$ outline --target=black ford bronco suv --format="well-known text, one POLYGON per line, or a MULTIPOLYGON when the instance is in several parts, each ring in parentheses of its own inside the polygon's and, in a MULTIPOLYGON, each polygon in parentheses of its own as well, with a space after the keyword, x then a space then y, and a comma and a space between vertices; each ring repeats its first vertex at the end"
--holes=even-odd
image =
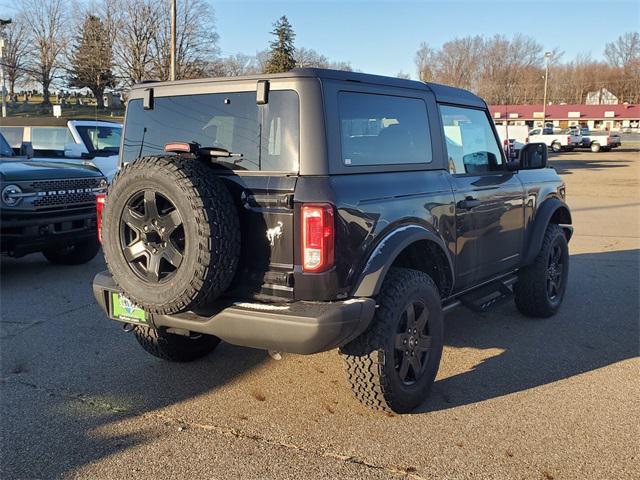
POLYGON ((86 263, 95 257, 100 249, 96 229, 96 196, 106 191, 107 181, 100 171, 93 167, 57 161, 38 161, 16 155, 0 133, 0 247, 3 254, 16 257, 40 251, 51 262, 56 264, 71 265, 86 263))
POLYGON ((207 354, 221 341, 274 351, 310 354, 339 347, 356 397, 372 408, 409 412, 424 400, 436 376, 443 346, 443 315, 459 304, 482 310, 511 295, 522 314, 548 318, 559 309, 567 285, 571 217, 562 180, 548 164, 545 144, 528 144, 512 162, 504 156, 485 101, 466 91, 435 84, 356 73, 314 69, 297 69, 278 75, 141 84, 133 89, 127 106, 121 160, 124 164, 109 188, 103 213, 102 242, 109 270, 94 277, 93 294, 110 318, 124 322, 147 352, 170 361, 189 361, 207 354))

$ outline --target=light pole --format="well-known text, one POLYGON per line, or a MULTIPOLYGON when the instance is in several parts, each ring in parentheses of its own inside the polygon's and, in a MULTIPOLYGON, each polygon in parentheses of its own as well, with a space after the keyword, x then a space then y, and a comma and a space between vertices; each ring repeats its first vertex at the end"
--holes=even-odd
POLYGON ((543 124, 542 128, 544 129, 546 125, 546 116, 547 96, 548 74, 549 64, 549 60, 552 56, 552 52, 545 52, 544 56, 545 60, 545 74, 544 89, 543 112, 543 124))
POLYGON ((171 0, 171 27, 170 62, 170 80, 173 81, 176 79, 176 15, 176 0, 171 0))
POLYGON ((11 23, 11 19, 0 19, 0 93, 2 98, 1 103, 1 114, 4 119, 7 115, 6 103, 5 92, 5 86, 4 63, 4 50, 5 42, 3 34, 3 27, 11 23))

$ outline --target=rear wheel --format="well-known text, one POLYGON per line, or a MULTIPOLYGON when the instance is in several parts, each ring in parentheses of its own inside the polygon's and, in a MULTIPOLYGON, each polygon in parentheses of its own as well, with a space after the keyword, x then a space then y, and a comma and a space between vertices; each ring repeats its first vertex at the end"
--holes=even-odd
POLYGON ((545 318, 552 316, 558 311, 563 300, 566 289, 569 269, 569 254, 567 241, 562 228, 555 224, 550 224, 545 233, 542 247, 534 262, 520 271, 518 281, 514 288, 516 306, 520 312, 527 316, 545 318))
POLYGON ((601 147, 599 143, 595 142, 593 142, 590 147, 592 152, 596 153, 600 151, 601 147))
POLYGON ((144 157, 126 165, 117 175, 110 187, 103 216, 103 246, 108 267, 120 289, 136 304, 152 313, 169 314, 198 308, 215 299, 227 289, 235 273, 240 251, 240 230, 237 210, 225 185, 203 164, 197 161, 175 157, 144 157))
POLYGON ((96 256, 100 249, 100 245, 96 237, 63 248, 54 250, 48 249, 42 252, 45 258, 51 263, 63 265, 78 265, 86 263, 93 259, 96 256))
POLYGON ((345 361, 349 380, 356 397, 364 404, 374 409, 402 413, 411 411, 425 400, 437 374, 443 347, 443 316, 438 289, 431 278, 423 272, 402 268, 391 268, 383 284, 375 316, 368 330, 359 337, 341 348, 340 352, 345 361))
POLYGON ((158 330, 143 326, 135 326, 133 332, 138 342, 145 351, 157 357, 168 361, 179 362, 189 362, 200 358, 208 354, 215 349, 220 342, 220 338, 209 335, 199 335, 191 337, 168 333, 164 329, 158 330))
POLYGON ((561 144, 557 142, 554 142, 551 147, 553 152, 557 153, 561 152, 562 148, 561 144))

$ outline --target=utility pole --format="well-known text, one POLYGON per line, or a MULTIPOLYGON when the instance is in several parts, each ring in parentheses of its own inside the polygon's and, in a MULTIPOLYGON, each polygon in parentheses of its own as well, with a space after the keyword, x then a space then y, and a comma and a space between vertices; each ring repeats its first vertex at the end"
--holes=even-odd
POLYGON ((171 29, 170 62, 170 80, 172 81, 176 80, 176 15, 177 17, 176 8, 176 0, 171 0, 171 29))
POLYGON ((11 19, 4 20, 0 18, 0 93, 2 98, 1 103, 1 110, 2 118, 6 118, 7 114, 5 92, 5 85, 4 62, 4 52, 5 42, 3 32, 4 29, 2 27, 11 23, 11 19))
POLYGON ((542 128, 544 129, 546 125, 546 116, 547 96, 548 74, 549 64, 549 60, 552 56, 552 52, 545 52, 544 56, 545 60, 545 74, 544 89, 543 112, 543 124, 542 128))

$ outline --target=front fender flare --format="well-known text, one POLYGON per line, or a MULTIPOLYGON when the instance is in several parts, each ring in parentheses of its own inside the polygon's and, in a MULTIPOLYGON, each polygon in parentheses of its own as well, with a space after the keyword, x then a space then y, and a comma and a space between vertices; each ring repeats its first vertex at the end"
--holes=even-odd
POLYGON ((428 240, 438 245, 447 260, 452 282, 453 282, 453 264, 442 239, 424 227, 415 224, 401 226, 386 234, 370 254, 367 262, 360 275, 353 291, 353 297, 372 297, 379 293, 384 279, 393 262, 406 247, 417 241, 428 240))
POLYGON ((573 230, 570 225, 572 222, 569 208, 566 203, 555 197, 544 201, 538 209, 535 216, 529 232, 524 255, 523 256, 522 267, 531 264, 535 259, 541 248, 546 230, 552 218, 559 210, 564 209, 563 216, 566 220, 560 224, 565 230, 568 241, 571 237, 573 230))

